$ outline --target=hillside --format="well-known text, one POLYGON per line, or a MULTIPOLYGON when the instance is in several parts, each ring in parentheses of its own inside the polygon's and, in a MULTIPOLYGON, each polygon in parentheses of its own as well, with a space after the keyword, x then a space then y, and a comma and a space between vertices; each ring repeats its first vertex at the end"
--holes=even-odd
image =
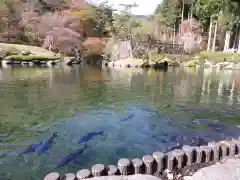
POLYGON ((111 11, 104 7, 99 8, 93 5, 87 4, 85 0, 64 0, 60 1, 50 0, 31 0, 29 1, 21 0, 0 1, 0 20, 1 24, 0 29, 0 42, 24 44, 37 46, 41 46, 52 51, 70 54, 75 54, 76 49, 82 49, 82 43, 89 37, 103 37, 106 33, 106 24, 110 23, 112 14, 111 11))

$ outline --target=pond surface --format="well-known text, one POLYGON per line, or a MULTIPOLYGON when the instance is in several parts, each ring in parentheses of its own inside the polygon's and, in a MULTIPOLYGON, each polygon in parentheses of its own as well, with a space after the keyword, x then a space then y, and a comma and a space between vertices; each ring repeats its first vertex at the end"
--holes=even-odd
POLYGON ((83 68, 79 67, 64 67, 51 69, 31 68, 0 69, 0 179, 7 180, 17 180, 21 179, 28 180, 42 180, 45 175, 54 169, 62 174, 66 172, 75 172, 82 168, 88 168, 97 163, 116 164, 118 159, 122 157, 132 158, 144 156, 158 150, 165 152, 175 147, 179 147, 183 144, 201 145, 213 140, 231 139, 240 135, 240 71, 221 71, 206 69, 168 69, 168 71, 161 71, 134 69, 104 69, 87 67, 83 68), (70 153, 84 147, 84 143, 78 144, 79 138, 93 131, 104 131, 101 135, 95 137, 87 143, 88 147, 71 162, 62 168, 55 168, 62 159, 70 153), (54 132, 59 132, 49 150, 38 155, 34 154, 18 155, 32 144, 39 144, 41 140, 48 140, 54 132))

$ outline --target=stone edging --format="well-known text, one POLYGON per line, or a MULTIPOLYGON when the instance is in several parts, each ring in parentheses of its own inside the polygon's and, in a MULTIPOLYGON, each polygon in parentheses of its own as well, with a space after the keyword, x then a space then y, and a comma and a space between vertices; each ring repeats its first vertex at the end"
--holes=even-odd
POLYGON ((95 176, 104 176, 121 175, 144 174, 153 175, 159 177, 161 177, 166 169, 174 174, 193 165, 201 167, 210 165, 221 160, 226 157, 234 157, 240 155, 240 136, 238 140, 234 139, 230 141, 229 140, 217 142, 209 142, 208 145, 200 146, 201 147, 194 146, 184 145, 181 150, 177 149, 166 153, 159 152, 155 152, 151 155, 146 155, 142 157, 142 159, 137 158, 130 160, 125 158, 119 159, 117 166, 111 165, 106 166, 102 164, 97 164, 92 166, 91 170, 85 169, 79 170, 76 174, 70 173, 66 174, 61 178, 59 172, 51 172, 45 176, 44 180, 58 180, 62 179, 67 180, 75 180, 86 179, 95 176))

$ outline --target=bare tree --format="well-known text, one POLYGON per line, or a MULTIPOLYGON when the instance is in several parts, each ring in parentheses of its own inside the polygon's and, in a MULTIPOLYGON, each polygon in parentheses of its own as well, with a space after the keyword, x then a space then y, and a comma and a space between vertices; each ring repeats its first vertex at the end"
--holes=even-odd
MULTIPOLYGON (((58 49, 59 48, 66 53, 64 49, 64 44, 66 49, 69 49, 69 44, 73 44, 74 47, 78 47, 81 45, 82 37, 81 35, 82 29, 80 21, 78 17, 73 16, 71 9, 65 10, 54 10, 53 12, 49 11, 42 14, 35 12, 33 8, 29 6, 22 14, 21 22, 20 23, 25 29, 26 34, 29 37, 34 39, 37 38, 39 42, 42 42, 43 47, 47 48, 50 50, 58 49), (69 43, 66 42, 69 41, 69 43)), ((46 3, 53 3, 55 2, 49 1, 46 3)))

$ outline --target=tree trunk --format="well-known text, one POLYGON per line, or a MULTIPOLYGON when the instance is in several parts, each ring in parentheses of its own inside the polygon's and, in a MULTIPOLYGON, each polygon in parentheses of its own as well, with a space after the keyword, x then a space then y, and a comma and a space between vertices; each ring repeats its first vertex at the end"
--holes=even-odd
POLYGON ((171 30, 170 33, 168 30, 167 32, 167 39, 168 43, 171 43, 171 30))
POLYGON ((239 54, 240 52, 240 36, 239 34, 239 38, 238 49, 239 54))
POLYGON ((234 50, 239 48, 237 46, 238 42, 239 32, 239 27, 237 24, 236 33, 235 31, 234 45, 233 46, 234 50))
POLYGON ((176 30, 175 26, 174 24, 173 37, 173 44, 175 44, 175 38, 176 34, 175 30, 176 30))
POLYGON ((230 35, 230 31, 227 31, 226 33, 224 47, 224 51, 227 51, 229 47, 230 35))
POLYGON ((182 4, 183 4, 182 8, 181 19, 181 24, 183 22, 184 18, 184 7, 185 3, 184 0, 183 0, 182 4))
POLYGON ((218 30, 220 28, 221 34, 220 32, 220 37, 219 41, 221 49, 224 49, 224 37, 225 39, 224 34, 225 36, 224 32, 219 26, 218 30))
MULTIPOLYGON (((181 25, 184 20, 184 7, 185 3, 184 0, 182 0, 182 6, 181 19, 181 25)), ((183 34, 182 33, 182 28, 180 25, 179 31, 179 35, 183 34)), ((181 39, 181 36, 178 37, 180 37, 179 42, 181 45, 183 43, 181 39)))
POLYGON ((210 22, 209 31, 208 42, 207 51, 211 50, 210 49, 211 40, 212 30, 212 19, 210 22))
POLYGON ((166 38, 166 31, 164 29, 164 33, 163 38, 165 44, 166 38))
POLYGON ((190 18, 193 19, 193 2, 191 5, 191 14, 190 18))
POLYGON ((218 26, 217 28, 217 23, 216 21, 215 26, 214 39, 213 40, 212 51, 215 51, 216 40, 217 30, 218 26))

